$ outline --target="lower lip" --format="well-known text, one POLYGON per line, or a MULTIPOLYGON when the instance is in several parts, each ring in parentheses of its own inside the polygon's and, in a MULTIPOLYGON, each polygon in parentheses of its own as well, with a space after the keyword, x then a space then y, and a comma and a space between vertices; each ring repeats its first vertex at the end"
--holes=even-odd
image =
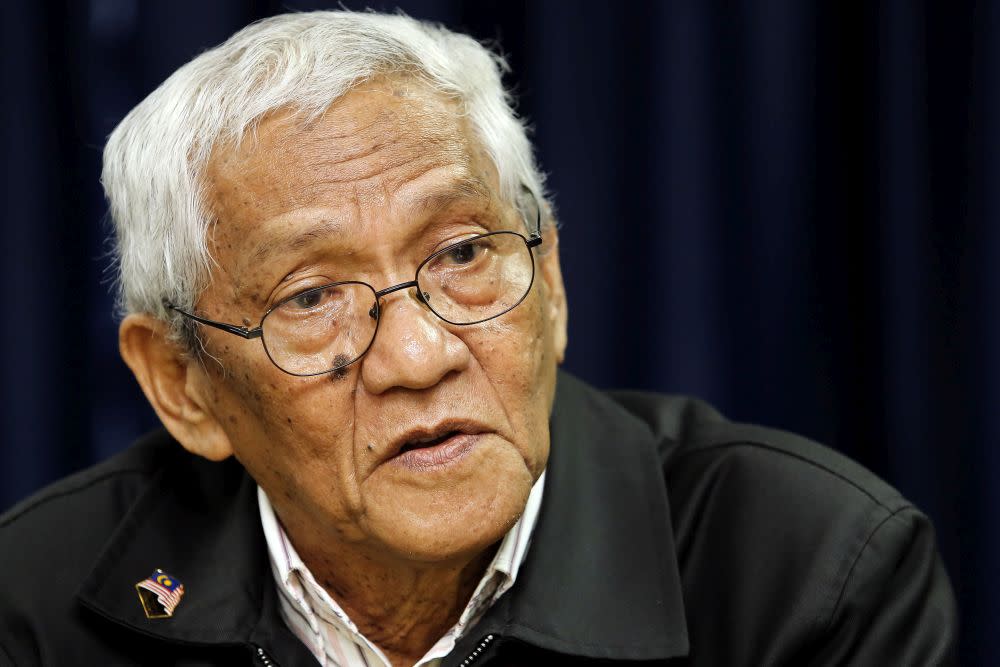
POLYGON ((457 461, 465 457, 479 442, 484 434, 457 434, 431 447, 411 449, 395 456, 392 460, 402 466, 415 470, 426 470, 441 467, 457 461))

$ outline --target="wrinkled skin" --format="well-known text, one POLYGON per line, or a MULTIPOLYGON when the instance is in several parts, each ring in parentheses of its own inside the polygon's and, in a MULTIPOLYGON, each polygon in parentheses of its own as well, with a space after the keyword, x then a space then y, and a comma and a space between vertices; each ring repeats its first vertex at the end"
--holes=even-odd
MULTIPOLYGON (((556 367, 565 349, 565 302, 553 230, 536 252, 536 280, 525 302, 504 316, 483 324, 460 328, 437 319, 408 289, 385 296, 378 334, 368 354, 344 373, 305 378, 287 375, 271 364, 259 340, 246 341, 206 326, 199 329, 207 355, 186 367, 185 390, 214 426, 180 438, 189 449, 217 459, 233 453, 266 491, 284 528, 312 571, 372 639, 402 663, 422 654, 416 636, 432 643, 456 619, 496 545, 523 510, 530 489, 545 467, 549 445, 548 420, 554 393, 556 367), (487 432, 464 457, 427 470, 399 465, 390 444, 412 426, 432 427, 450 418, 487 432)), ((307 125, 287 112, 265 117, 256 133, 235 146, 217 147, 205 175, 208 203, 216 220, 209 243, 216 262, 210 286, 197 303, 198 314, 221 321, 256 325, 269 306, 294 292, 336 280, 363 280, 378 289, 412 279, 419 261, 456 238, 501 228, 524 232, 524 223, 513 207, 499 200, 496 169, 474 139, 455 105, 413 81, 385 79, 366 83, 337 101, 321 118, 307 125)))

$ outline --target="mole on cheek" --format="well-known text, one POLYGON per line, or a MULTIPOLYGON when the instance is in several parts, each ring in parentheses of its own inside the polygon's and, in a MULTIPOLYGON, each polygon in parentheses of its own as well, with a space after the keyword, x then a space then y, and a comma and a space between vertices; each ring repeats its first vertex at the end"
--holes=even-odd
POLYGON ((339 354, 334 358, 334 369, 331 374, 331 381, 337 381, 342 380, 347 374, 347 369, 346 364, 352 360, 347 355, 339 354))

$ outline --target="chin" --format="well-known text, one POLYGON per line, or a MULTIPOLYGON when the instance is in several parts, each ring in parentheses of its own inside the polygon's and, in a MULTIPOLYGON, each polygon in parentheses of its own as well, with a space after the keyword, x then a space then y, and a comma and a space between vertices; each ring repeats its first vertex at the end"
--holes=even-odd
POLYGON ((420 562, 438 562, 467 559, 475 556, 502 539, 523 512, 534 480, 522 460, 519 471, 499 469, 484 477, 477 486, 470 490, 463 484, 436 490, 420 489, 399 493, 395 507, 383 512, 368 511, 369 528, 379 542, 400 557, 420 562))

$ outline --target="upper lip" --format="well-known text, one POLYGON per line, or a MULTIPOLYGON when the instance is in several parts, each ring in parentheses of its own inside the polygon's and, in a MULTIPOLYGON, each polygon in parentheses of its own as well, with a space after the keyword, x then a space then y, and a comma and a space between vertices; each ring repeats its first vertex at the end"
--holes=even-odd
POLYGON ((430 426, 416 426, 406 430, 391 441, 387 449, 386 458, 391 458, 399 454, 405 446, 416 441, 436 439, 453 432, 471 435, 480 434, 491 430, 479 423, 465 419, 447 419, 430 426))

